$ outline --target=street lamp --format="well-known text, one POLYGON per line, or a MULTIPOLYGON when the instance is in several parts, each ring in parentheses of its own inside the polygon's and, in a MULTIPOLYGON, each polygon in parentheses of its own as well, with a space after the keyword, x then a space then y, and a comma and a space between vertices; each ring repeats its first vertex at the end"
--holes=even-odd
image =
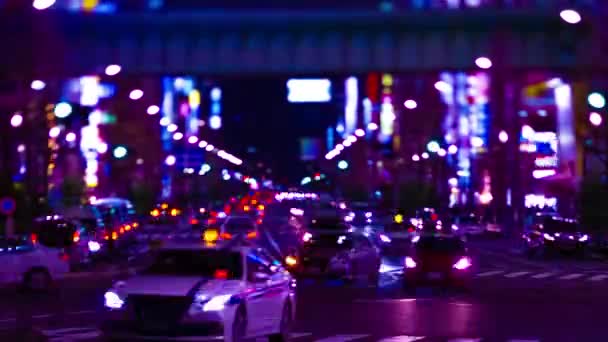
POLYGON ((448 148, 448 153, 451 154, 456 154, 458 151, 458 147, 455 145, 450 145, 448 148))
POLYGON ((601 115, 595 112, 591 112, 589 116, 589 120, 592 125, 597 127, 597 126, 601 125, 603 120, 601 115))
POLYGON ((441 148, 437 151, 438 156, 443 157, 445 157, 447 155, 447 151, 445 149, 441 148))
POLYGON ((173 155, 168 155, 165 160, 165 164, 168 166, 172 166, 175 165, 176 161, 176 157, 173 155))
POLYGON ((427 150, 432 153, 436 153, 440 150, 440 146, 438 142, 434 141, 430 141, 427 145, 427 150))
POLYGON ((152 105, 147 108, 147 114, 150 115, 154 115, 158 114, 160 110, 159 106, 156 105, 152 105))
POLYGON ((15 113, 11 118, 10 122, 11 126, 16 128, 21 126, 23 122, 23 115, 22 117, 21 113, 15 113))
POLYGON ((489 58, 485 57, 478 57, 475 61, 475 63, 479 68, 484 69, 489 69, 491 68, 493 64, 491 60, 489 58))
POLYGON ((571 9, 565 9, 560 12, 560 15, 561 19, 570 24, 575 24, 579 23, 582 19, 580 14, 576 11, 571 9))
POLYGON ((502 129, 499 133, 498 138, 501 143, 505 143, 507 142, 509 137, 508 136, 507 132, 503 130, 502 129))
POLYGON ((56 104, 54 109, 54 113, 57 118, 65 118, 69 116, 72 112, 72 107, 69 103, 65 102, 61 102, 57 104, 56 104))
POLYGON ((412 157, 412 161, 416 162, 420 160, 420 156, 418 154, 414 154, 412 157))
POLYGON ((404 102, 405 109, 406 108, 412 110, 416 108, 417 108, 417 102, 415 100, 409 99, 404 102))
POLYGON ((602 94, 595 92, 588 95, 588 104, 593 107, 597 109, 601 109, 605 107, 606 103, 605 97, 602 94))
POLYGON ((428 153, 427 152, 423 152, 421 155, 423 159, 428 159, 430 157, 428 153))
POLYGON ((130 92, 129 97, 132 100, 138 100, 142 98, 144 94, 142 90, 140 89, 135 89, 130 92))
POLYGON ((108 65, 105 69, 105 74, 109 76, 114 76, 118 74, 121 70, 121 66, 114 64, 110 64, 112 65, 108 65))
POLYGON ((30 86, 31 88, 31 89, 39 91, 44 89, 46 86, 45 82, 44 82, 40 80, 35 80, 33 81, 32 81, 30 86))
POLYGON ((340 170, 345 170, 347 169, 349 165, 347 161, 343 160, 342 160, 338 162, 338 165, 337 165, 340 170))

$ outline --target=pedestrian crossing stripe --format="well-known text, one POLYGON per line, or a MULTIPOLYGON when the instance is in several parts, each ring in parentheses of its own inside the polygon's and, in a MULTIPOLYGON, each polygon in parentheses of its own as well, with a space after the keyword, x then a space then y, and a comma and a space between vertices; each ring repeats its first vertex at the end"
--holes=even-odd
MULTIPOLYGON (((56 329, 41 330, 42 334, 47 337, 49 342, 68 342, 89 341, 100 337, 102 332, 95 327, 71 327, 56 329)), ((368 340, 373 336, 368 334, 335 334, 337 335, 314 339, 313 342, 342 342, 357 341, 365 339, 368 340)), ((378 342, 412 342, 419 341, 423 342, 427 339, 434 341, 438 339, 425 336, 407 335, 397 335, 378 339, 374 339, 378 342)), ((452 342, 481 342, 486 340, 482 338, 443 338, 439 341, 452 342)), ((315 334, 308 332, 295 332, 290 335, 291 339, 298 339, 309 338, 315 334)), ((540 342, 540 339, 506 339, 505 342, 540 342)), ((261 341, 267 339, 255 339, 261 341)))
POLYGON ((377 342, 413 342, 425 339, 425 337, 421 336, 414 336, 403 335, 399 336, 396 336, 382 339, 377 342))

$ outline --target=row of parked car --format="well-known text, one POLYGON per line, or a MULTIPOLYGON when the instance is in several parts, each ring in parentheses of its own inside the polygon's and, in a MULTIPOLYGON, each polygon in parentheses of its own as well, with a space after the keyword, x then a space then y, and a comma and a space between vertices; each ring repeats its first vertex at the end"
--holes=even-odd
POLYGON ((66 209, 60 213, 37 218, 34 222, 30 236, 25 236, 5 238, 0 241, 0 263, 6 266, 0 269, 0 285, 18 284, 29 290, 46 290, 52 283, 53 279, 60 278, 66 273, 84 266, 102 258, 111 257, 114 251, 130 243, 140 225, 137 219, 133 205, 128 200, 117 198, 103 198, 80 207, 66 209))

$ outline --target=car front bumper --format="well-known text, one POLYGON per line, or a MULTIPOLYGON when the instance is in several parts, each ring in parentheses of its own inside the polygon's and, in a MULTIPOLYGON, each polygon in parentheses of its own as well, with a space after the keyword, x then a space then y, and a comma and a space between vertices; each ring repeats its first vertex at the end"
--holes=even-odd
POLYGON ((160 319, 146 320, 137 318, 132 312, 116 310, 106 312, 104 319, 101 325, 101 330, 106 337, 124 340, 158 340, 181 341, 218 340, 222 340, 230 336, 231 332, 231 324, 235 309, 228 307, 220 312, 204 312, 192 314, 188 312, 180 319, 174 322, 165 321, 160 319))
POLYGON ((407 286, 430 285, 450 285, 460 287, 465 287, 469 285, 472 277, 471 269, 465 270, 452 270, 448 271, 442 270, 420 270, 404 269, 404 281, 407 286))

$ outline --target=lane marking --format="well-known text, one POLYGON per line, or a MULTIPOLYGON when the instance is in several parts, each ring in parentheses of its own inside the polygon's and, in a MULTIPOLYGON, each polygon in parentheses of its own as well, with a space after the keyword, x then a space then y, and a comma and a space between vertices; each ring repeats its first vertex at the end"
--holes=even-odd
POLYGON ((543 273, 537 274, 532 276, 531 278, 538 279, 542 279, 550 277, 558 273, 552 272, 545 272, 543 273))
POLYGON ((31 318, 38 319, 47 318, 55 316, 54 314, 39 314, 37 315, 32 315, 31 318))
POLYGON ((49 329, 40 331, 46 336, 49 337, 53 337, 59 335, 64 335, 72 333, 82 333, 99 332, 97 328, 95 327, 69 327, 71 328, 49 329))
POLYGON ((589 280, 592 281, 600 281, 608 278, 608 275, 604 274, 600 275, 596 275, 590 278, 589 280))
POLYGON ((559 278, 559 279, 564 280, 570 280, 579 278, 583 276, 583 274, 579 273, 574 273, 572 274, 566 275, 559 278))
POLYGON ((291 333, 290 336, 290 338, 295 339, 311 336, 314 335, 311 333, 291 333))
POLYGON ((416 336, 402 335, 400 336, 396 336, 382 339, 377 342, 412 342, 421 340, 427 338, 423 336, 416 336))
POLYGON ((397 303, 423 301, 430 300, 432 299, 427 299, 407 298, 396 298, 392 299, 357 299, 353 301, 356 303, 397 303))
POLYGON ((532 339, 525 339, 527 340, 519 339, 509 339, 511 340, 507 340, 507 342, 540 342, 540 340, 536 339, 530 340, 532 339))
POLYGON ((515 278, 520 277, 526 275, 530 273, 529 271, 521 271, 519 272, 515 272, 507 274, 505 274, 505 277, 508 278, 515 278))
POLYGON ((484 272, 476 274, 475 277, 480 277, 478 278, 485 277, 496 275, 503 273, 505 272, 503 271, 486 271, 488 272, 484 272))
POLYGON ((92 331, 90 332, 80 333, 74 334, 70 334, 62 336, 58 336, 52 337, 49 338, 49 342, 68 342, 88 340, 95 339, 101 336, 102 335, 100 331, 92 331))
POLYGON ((479 342, 483 340, 480 338, 457 338, 455 339, 449 339, 448 342, 479 342))
POLYGON ((0 319, 0 323, 4 323, 15 322, 16 320, 16 318, 7 318, 5 319, 0 319))
POLYGON ((358 334, 356 335, 337 335, 322 339, 316 340, 314 341, 317 342, 344 342, 357 340, 369 337, 371 336, 367 334, 358 334))

